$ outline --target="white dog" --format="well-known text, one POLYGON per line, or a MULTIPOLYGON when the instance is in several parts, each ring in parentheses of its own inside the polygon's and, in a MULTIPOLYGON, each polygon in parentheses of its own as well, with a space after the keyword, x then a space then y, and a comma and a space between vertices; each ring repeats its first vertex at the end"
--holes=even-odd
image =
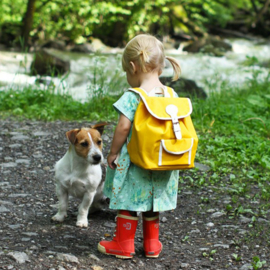
POLYGON ((84 128, 71 130, 66 133, 66 136, 70 143, 69 149, 63 157, 56 163, 55 168, 56 193, 59 200, 59 204, 58 213, 52 217, 53 221, 62 222, 67 215, 68 201, 68 195, 78 198, 83 200, 79 206, 76 226, 82 227, 88 227, 88 212, 91 205, 91 209, 97 208, 99 203, 104 199, 103 194, 103 189, 104 181, 102 181, 102 177, 101 162, 103 161, 102 148, 102 141, 101 137, 106 123, 105 123, 95 125, 90 128, 84 128))

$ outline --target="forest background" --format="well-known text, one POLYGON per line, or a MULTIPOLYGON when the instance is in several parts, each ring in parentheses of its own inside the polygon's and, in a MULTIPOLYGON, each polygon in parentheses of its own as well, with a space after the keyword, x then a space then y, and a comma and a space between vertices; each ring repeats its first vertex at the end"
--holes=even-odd
POLYGON ((64 41, 68 44, 73 43, 83 43, 91 41, 92 37, 98 38, 104 43, 112 47, 123 46, 128 39, 140 32, 149 32, 153 34, 162 36, 167 35, 176 39, 192 39, 203 36, 209 33, 219 34, 244 35, 250 33, 267 37, 270 32, 270 0, 178 0, 158 0, 154 1, 136 0, 132 1, 126 0, 101 1, 95 0, 0 0, 0 43, 10 46, 22 46, 33 45, 48 39, 59 39, 64 41))

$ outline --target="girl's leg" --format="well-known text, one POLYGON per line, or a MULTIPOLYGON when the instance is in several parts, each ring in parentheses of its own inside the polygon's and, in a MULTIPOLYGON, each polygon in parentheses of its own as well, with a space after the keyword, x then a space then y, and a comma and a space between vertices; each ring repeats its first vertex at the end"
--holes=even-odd
POLYGON ((160 241, 159 240, 159 212, 148 211, 143 213, 143 233, 144 241, 143 245, 144 245, 145 256, 151 258, 157 258, 159 255, 162 249, 162 245, 160 241))
POLYGON ((118 258, 127 259, 132 258, 135 253, 134 240, 137 226, 139 217, 137 217, 136 212, 132 212, 125 210, 120 210, 117 215, 116 226, 115 230, 114 237, 111 241, 101 241, 98 245, 98 250, 102 253, 109 255, 113 255, 118 258))

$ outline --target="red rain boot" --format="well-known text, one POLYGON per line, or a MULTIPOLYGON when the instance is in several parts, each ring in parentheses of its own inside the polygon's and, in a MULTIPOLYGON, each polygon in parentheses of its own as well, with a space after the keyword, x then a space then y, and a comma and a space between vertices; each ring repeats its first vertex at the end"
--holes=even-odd
POLYGON ((113 255, 117 257, 117 258, 126 259, 132 258, 135 253, 134 240, 136 230, 138 222, 139 217, 134 217, 128 212, 130 211, 121 210, 118 212, 115 231, 113 241, 101 241, 98 245, 98 249, 101 253, 109 255, 113 255))
POLYGON ((143 247, 144 245, 145 256, 151 258, 157 258, 159 255, 162 249, 162 245, 160 241, 159 240, 159 215, 156 215, 158 216, 147 218, 148 217, 143 217, 143 232, 144 242, 143 247))

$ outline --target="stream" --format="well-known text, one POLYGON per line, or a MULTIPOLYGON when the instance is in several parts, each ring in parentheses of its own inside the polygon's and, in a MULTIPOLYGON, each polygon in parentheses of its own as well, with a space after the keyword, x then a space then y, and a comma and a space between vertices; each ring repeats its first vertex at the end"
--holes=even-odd
MULTIPOLYGON (((52 52, 65 60, 69 60, 71 64, 70 73, 58 78, 46 77, 30 76, 30 66, 33 59, 33 54, 29 53, 24 53, 0 51, 0 91, 4 91, 11 88, 16 89, 22 89, 25 87, 31 87, 48 88, 48 85, 53 85, 56 92, 61 93, 70 93, 74 98, 83 102, 100 90, 111 93, 119 93, 128 86, 125 79, 125 74, 122 70, 121 65, 121 49, 111 49, 110 53, 86 54, 52 50, 52 52)), ((229 39, 227 40, 232 46, 232 51, 227 53, 222 57, 216 57, 200 53, 196 54, 191 54, 183 51, 181 46, 179 49, 166 50, 166 55, 172 56, 179 60, 182 70, 182 77, 193 80, 207 92, 211 91, 209 85, 213 86, 217 92, 225 81, 233 86, 242 85, 253 77, 254 71, 258 74, 257 80, 263 80, 269 73, 270 51, 270 43, 265 40, 258 40, 254 41, 241 39, 229 39), (243 65, 248 61, 254 63, 251 65, 243 65), (263 63, 268 63, 268 67, 263 67, 263 63)), ((172 76, 172 69, 169 64, 163 71, 162 76, 172 76)))

